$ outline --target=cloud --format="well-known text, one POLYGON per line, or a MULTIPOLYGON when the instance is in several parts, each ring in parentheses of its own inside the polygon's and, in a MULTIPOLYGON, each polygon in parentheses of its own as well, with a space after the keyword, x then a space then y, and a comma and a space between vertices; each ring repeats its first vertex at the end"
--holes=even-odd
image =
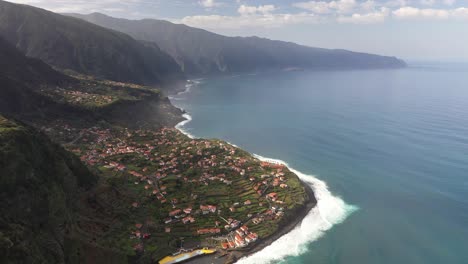
MULTIPOLYGON (((315 1, 305 0, 299 0, 291 5, 302 10, 296 10, 297 13, 291 12, 280 12, 279 7, 272 4, 256 5, 248 4, 254 2, 249 0, 235 0, 234 5, 223 4, 226 8, 233 8, 225 11, 227 15, 214 14, 209 16, 203 15, 192 15, 177 19, 173 19, 172 21, 208 29, 234 29, 254 27, 273 28, 296 24, 339 23, 365 24, 380 23, 390 20, 405 20, 430 19, 442 21, 450 19, 455 20, 468 20, 468 7, 452 7, 456 4, 463 1, 449 0, 320 0, 315 1)), ((119 17, 135 18, 154 17, 154 10, 158 10, 157 6, 166 1, 157 0, 24 0, 8 0, 16 3, 29 4, 60 13, 79 13, 104 12, 119 17)), ((192 0, 193 4, 202 6, 210 10, 227 2, 220 0, 192 0)), ((171 3, 186 3, 185 0, 172 0, 171 3)))
POLYGON ((375 9, 377 5, 377 3, 373 0, 367 0, 367 1, 360 4, 360 6, 363 10, 367 11, 371 11, 375 10, 375 9))
POLYGON ((434 0, 420 0, 421 5, 428 6, 432 6, 434 5, 436 1, 434 0))
POLYGON ((208 29, 235 29, 256 27, 271 28, 294 24, 306 24, 317 23, 319 22, 319 18, 312 14, 306 13, 298 13, 296 14, 260 14, 244 16, 222 16, 218 15, 198 16, 189 16, 185 17, 179 21, 173 21, 189 25, 190 26, 208 29))
POLYGON ((220 6, 220 3, 219 3, 214 0, 202 0, 198 2, 199 4, 200 5, 206 8, 212 8, 218 6, 220 6))
POLYGON ((333 1, 328 2, 322 1, 314 1, 302 2, 294 3, 293 6, 299 8, 303 9, 319 14, 325 14, 333 12, 343 13, 349 13, 353 11, 357 4, 355 0, 339 0, 333 1))
POLYGON ((447 19, 468 19, 468 8, 462 7, 454 9, 424 9, 413 7, 402 7, 392 12, 393 16, 399 19, 436 19, 440 20, 447 19))
POLYGON ((402 19, 415 18, 433 18, 444 19, 449 17, 449 13, 447 10, 439 9, 423 9, 412 7, 403 7, 393 11, 393 15, 398 18, 402 19))
POLYGON ((462 7, 452 10, 451 14, 453 18, 459 19, 468 20, 468 8, 462 7))
POLYGON ((342 16, 337 18, 337 21, 340 23, 364 24, 371 24, 380 23, 384 22, 387 17, 389 16, 390 12, 391 11, 387 8, 383 7, 380 11, 376 12, 369 13, 363 14, 356 13, 351 16, 342 16))
POLYGON ((455 4, 456 0, 443 0, 443 3, 446 5, 451 6, 455 4))
POLYGON ((245 16, 248 15, 264 14, 263 15, 269 14, 276 10, 276 7, 273 5, 264 5, 256 7, 254 6, 241 5, 238 9, 238 13, 245 16))
POLYGON ((323 2, 309 1, 311 2, 306 2, 294 3, 293 6, 310 11, 314 13, 321 14, 326 14, 331 12, 329 5, 327 2, 323 2))
MULTIPOLYGON (((32 5, 37 7, 44 8, 51 11, 59 13, 79 13, 102 12, 109 12, 113 13, 126 12, 132 7, 136 8, 140 4, 145 0, 129 0, 125 1, 113 0, 101 0, 97 1, 85 0, 20 0, 8 0, 11 2, 22 4, 32 5)), ((155 5, 158 3, 152 3, 155 5)))
POLYGON ((253 6, 242 4, 237 9, 238 16, 234 15, 230 16, 216 15, 203 15, 187 16, 177 21, 173 21, 196 27, 208 29, 236 29, 254 27, 271 28, 285 26, 283 25, 297 24, 318 23, 319 18, 313 14, 305 12, 291 14, 289 13, 275 13, 279 9, 274 5, 265 5, 253 6))
POLYGON ((407 6, 408 5, 408 1, 406 0, 392 0, 385 2, 384 5, 386 7, 392 8, 399 7, 407 6))

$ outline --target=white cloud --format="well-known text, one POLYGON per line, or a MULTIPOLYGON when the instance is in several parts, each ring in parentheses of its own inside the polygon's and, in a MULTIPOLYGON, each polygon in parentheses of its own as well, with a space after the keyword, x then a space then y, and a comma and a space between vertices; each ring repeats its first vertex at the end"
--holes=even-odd
POLYGON ((375 9, 377 5, 377 3, 373 0, 367 0, 367 1, 360 4, 360 6, 363 10, 367 11, 371 11, 375 10, 375 9))
POLYGON ((437 19, 441 20, 446 19, 468 19, 468 8, 462 7, 454 9, 422 9, 414 7, 404 7, 393 11, 392 13, 396 18, 401 19, 437 19))
POLYGON ((311 1, 309 2, 304 2, 294 3, 293 6, 310 11, 314 13, 321 14, 326 14, 331 12, 328 2, 316 1, 311 1))
POLYGON ((468 8, 463 7, 459 7, 461 8, 454 9, 451 13, 454 18, 459 19, 464 19, 468 20, 468 8))
MULTIPOLYGON (((59 13, 72 13, 74 12, 79 13, 102 12, 110 12, 112 13, 127 12, 130 7, 135 7, 145 0, 129 0, 125 1, 115 0, 101 0, 97 1, 85 0, 8 0, 8 1, 21 4, 25 4, 47 9, 48 10, 59 13)), ((158 3, 154 3, 155 6, 158 3)))
POLYGON ((276 10, 276 7, 273 5, 264 5, 256 7, 254 6, 241 5, 238 9, 238 13, 245 16, 248 15, 264 14, 263 15, 269 14, 276 10))
POLYGON ((403 7, 393 11, 393 15, 400 19, 413 18, 430 18, 445 19, 449 17, 449 13, 447 10, 443 9, 423 9, 407 6, 409 7, 403 7))
POLYGON ((333 11, 344 14, 352 12, 357 5, 356 0, 339 0, 333 1, 328 2, 322 1, 316 1, 302 2, 294 3, 293 6, 299 8, 303 9, 319 14, 324 14, 329 13, 333 11))
POLYGON ((385 1, 384 6, 391 8, 400 7, 402 7, 407 6, 408 4, 407 0, 391 0, 386 2, 385 1))
POLYGON ((443 0, 443 3, 446 5, 451 6, 455 4, 456 0, 443 0))
POLYGON ((214 0, 202 0, 198 2, 200 5, 206 8, 212 8, 220 5, 220 3, 219 3, 214 0))
POLYGON ((319 18, 312 14, 304 13, 299 13, 295 14, 262 14, 243 16, 222 16, 218 15, 198 16, 189 16, 185 17, 179 21, 176 21, 190 26, 208 29, 234 29, 254 27, 261 27, 266 28, 279 27, 294 24, 304 24, 317 23, 319 22, 319 18))
POLYGON ((380 23, 384 22, 387 17, 389 16, 390 10, 387 8, 383 7, 380 11, 363 14, 360 14, 356 13, 351 16, 342 16, 337 18, 337 21, 341 23, 365 24, 369 24, 380 23))

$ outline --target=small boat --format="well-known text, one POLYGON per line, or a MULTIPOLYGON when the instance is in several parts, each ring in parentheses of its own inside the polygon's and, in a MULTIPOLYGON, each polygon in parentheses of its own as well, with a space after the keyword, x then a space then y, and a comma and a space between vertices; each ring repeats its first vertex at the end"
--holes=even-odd
POLYGON ((202 248, 204 249, 199 249, 187 252, 183 252, 181 251, 171 256, 167 256, 162 259, 157 263, 161 264, 169 264, 180 263, 184 261, 188 260, 192 258, 204 255, 212 254, 216 252, 216 249, 202 248))

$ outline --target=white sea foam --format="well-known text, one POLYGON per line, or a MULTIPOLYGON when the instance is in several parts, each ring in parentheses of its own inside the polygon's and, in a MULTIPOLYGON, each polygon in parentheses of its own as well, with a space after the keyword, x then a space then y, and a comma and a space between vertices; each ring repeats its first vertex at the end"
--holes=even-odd
POLYGON ((175 126, 176 130, 177 129, 184 134, 190 138, 193 139, 195 138, 195 136, 189 133, 187 129, 184 128, 185 125, 191 121, 192 121, 192 117, 187 113, 186 113, 182 115, 185 119, 186 120, 182 121, 175 126))
POLYGON ((317 201, 317 206, 312 209, 302 221, 291 231, 260 251, 250 256, 240 259, 237 263, 244 264, 257 264, 278 262, 289 256, 297 256, 304 253, 307 249, 308 244, 324 235, 324 233, 335 225, 341 223, 349 215, 358 208, 354 206, 348 205, 340 198, 331 194, 325 182, 318 179, 311 175, 308 175, 292 168, 285 162, 281 160, 267 158, 254 154, 255 157, 263 161, 267 161, 286 165, 293 172, 304 182, 310 186, 313 190, 317 201))
POLYGON ((183 99, 177 96, 179 96, 190 92, 193 86, 200 83, 199 81, 195 81, 187 80, 187 85, 186 83, 185 88, 184 90, 179 92, 173 96, 169 96, 169 99, 172 100, 181 100, 183 99))
MULTIPOLYGON (((305 174, 291 167, 285 162, 281 160, 268 158, 255 154, 252 155, 260 160, 285 165, 305 183, 311 187, 317 200, 317 204, 293 230, 284 235, 262 250, 240 260, 236 263, 245 264, 262 264, 278 262, 289 256, 297 256, 307 251, 307 245, 324 235, 326 231, 332 228, 333 226, 342 222, 353 212, 357 210, 357 207, 347 204, 339 197, 333 195, 329 190, 325 182, 320 180, 313 176, 305 174)), ((192 139, 196 137, 189 133, 184 126, 188 123, 192 121, 192 117, 187 113, 182 116, 187 119, 176 125, 177 129, 192 139)), ((227 141, 236 148, 237 146, 227 141)))
MULTIPOLYGON (((184 126, 191 121, 192 121, 192 116, 187 112, 182 115, 185 119, 177 124, 175 127, 177 129, 184 134, 190 138, 195 139, 193 138, 197 138, 189 132, 184 126)), ((185 90, 178 93, 175 95, 178 96, 190 92, 193 86, 200 84, 203 79, 197 79, 195 80, 187 80, 186 88, 185 90)), ((174 105, 177 105, 172 101, 177 100, 182 100, 182 98, 174 97, 169 97, 169 98, 174 105)), ((178 107, 181 111, 185 111, 182 107, 178 107)))

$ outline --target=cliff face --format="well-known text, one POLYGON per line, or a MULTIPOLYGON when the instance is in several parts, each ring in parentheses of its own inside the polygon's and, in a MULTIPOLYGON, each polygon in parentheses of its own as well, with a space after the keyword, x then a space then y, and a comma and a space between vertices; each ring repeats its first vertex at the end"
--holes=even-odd
POLYGON ((277 41, 255 37, 227 37, 184 25, 171 23, 167 21, 150 19, 134 20, 119 19, 96 13, 87 15, 73 14, 68 15, 83 19, 98 25, 125 33, 139 40, 154 42, 177 62, 186 74, 196 75, 259 71, 275 69, 296 68, 346 69, 389 68, 402 67, 406 66, 405 62, 396 58, 348 51, 308 47, 289 42, 277 41))
POLYGON ((2 202, 0 206, 0 263, 64 263, 65 254, 64 249, 65 236, 76 221, 77 204, 79 193, 94 185, 97 179, 77 158, 49 140, 46 136, 27 126, 0 116, 0 198, 2 202))

